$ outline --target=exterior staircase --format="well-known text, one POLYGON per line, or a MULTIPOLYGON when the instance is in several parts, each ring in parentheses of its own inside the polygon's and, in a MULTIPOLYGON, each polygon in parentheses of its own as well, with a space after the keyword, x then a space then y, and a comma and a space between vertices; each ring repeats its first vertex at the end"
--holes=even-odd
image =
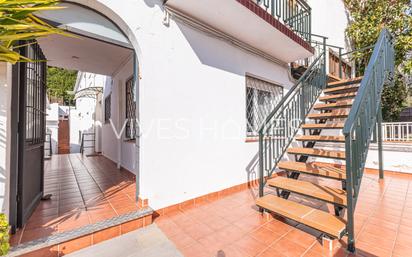
POLYGON ((259 131, 259 153, 260 177, 259 198, 255 201, 261 211, 272 213, 316 229, 329 238, 339 239, 347 235, 348 251, 355 252, 354 214, 368 151, 369 144, 372 140, 372 133, 378 136, 380 155, 380 177, 383 178, 382 154, 382 144, 380 127, 381 117, 380 99, 384 84, 390 86, 394 67, 394 53, 391 35, 384 29, 376 44, 370 61, 363 77, 337 81, 328 83, 325 67, 326 45, 324 40, 324 51, 308 68, 296 84, 267 118, 259 131), (315 199, 333 206, 335 211, 331 213, 305 205, 305 201, 296 201, 288 199, 291 193, 298 197, 315 199), (336 181, 342 187, 330 187, 306 180, 301 177, 309 178, 313 176, 336 181), (345 151, 323 149, 318 143, 326 142, 345 146, 345 151), (311 162, 311 157, 330 159, 330 163, 311 162), (286 176, 271 176, 277 170, 284 170, 286 176), (292 160, 284 161, 286 153, 292 160), (332 163, 340 162, 344 165, 337 165, 332 163), (324 135, 326 131, 336 131, 324 135))
MULTIPOLYGON (((342 168, 338 168, 333 164, 323 163, 291 161, 279 161, 278 168, 286 171, 289 175, 286 177, 280 176, 273 178, 267 180, 267 186, 277 190, 277 196, 268 194, 258 199, 256 202, 258 206, 268 211, 275 213, 323 232, 329 236, 335 238, 340 238, 345 235, 346 222, 343 218, 308 206, 285 199, 280 192, 285 191, 298 195, 316 199, 335 206, 345 208, 347 204, 346 191, 340 188, 334 188, 320 185, 307 181, 294 179, 290 177, 290 173, 296 173, 303 174, 341 181, 346 180, 346 170, 342 168)), ((324 129, 331 130, 342 131, 344 124, 342 119, 346 119, 349 113, 348 108, 351 108, 352 104, 357 92, 352 89, 358 89, 362 78, 358 78, 353 80, 329 83, 327 87, 323 92, 326 97, 335 96, 351 90, 353 94, 344 101, 331 98, 327 98, 312 108, 317 111, 306 116, 310 119, 316 119, 320 123, 310 124, 306 124, 300 127, 304 130, 304 135, 296 136, 295 140, 303 143, 303 147, 288 147, 286 151, 289 154, 294 155, 296 160, 301 156, 327 158, 337 160, 345 160, 345 151, 326 150, 315 147, 315 143, 310 147, 305 147, 306 143, 329 142, 340 144, 345 142, 344 136, 328 136, 320 135, 324 129)))

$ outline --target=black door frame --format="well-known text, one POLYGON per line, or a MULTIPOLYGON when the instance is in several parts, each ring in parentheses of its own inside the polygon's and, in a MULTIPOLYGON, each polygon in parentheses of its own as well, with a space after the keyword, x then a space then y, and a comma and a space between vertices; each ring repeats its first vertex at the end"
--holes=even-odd
MULTIPOLYGON (((45 128, 38 132, 40 140, 31 147, 26 141, 26 113, 27 109, 26 105, 27 71, 27 63, 19 63, 12 66, 11 118, 10 124, 11 128, 10 187, 10 200, 9 223, 11 227, 11 232, 15 233, 17 228, 22 228, 27 219, 28 219, 41 199, 44 189, 43 181, 44 177, 44 143, 46 119, 45 111, 46 105, 46 92, 45 85, 43 91, 38 96, 37 101, 42 101, 42 114, 38 121, 41 122, 40 128, 45 128), (29 207, 30 212, 25 212, 22 199, 23 195, 23 172, 25 165, 26 150, 30 150, 30 148, 41 148, 41 158, 40 167, 41 173, 40 184, 41 192, 38 193, 29 207)), ((40 59, 45 60, 40 48, 37 44, 32 44, 25 47, 19 48, 20 54, 26 57, 29 53, 28 48, 33 48, 33 51, 39 51, 40 59)), ((45 84, 47 66, 46 62, 37 63, 43 71, 36 70, 36 72, 42 72, 42 80, 45 84)), ((27 44, 27 42, 19 42, 20 45, 27 44)), ((28 56, 33 58, 34 56, 28 56)))

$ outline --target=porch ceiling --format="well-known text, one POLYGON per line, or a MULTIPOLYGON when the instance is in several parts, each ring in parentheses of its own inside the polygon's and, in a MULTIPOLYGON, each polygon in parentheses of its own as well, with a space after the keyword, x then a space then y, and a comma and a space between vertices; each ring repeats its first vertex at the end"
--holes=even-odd
POLYGON ((57 35, 52 35, 38 40, 39 44, 45 55, 48 61, 48 65, 63 68, 111 76, 115 74, 129 59, 133 57, 133 50, 109 43, 82 36, 68 37, 57 35))
POLYGON ((173 9, 202 22, 214 28, 250 45, 284 62, 291 62, 314 55, 309 50, 300 43, 293 39, 296 35, 286 27, 282 25, 283 32, 258 15, 247 8, 237 1, 205 0, 201 1, 185 0, 169 0, 165 3, 173 9))

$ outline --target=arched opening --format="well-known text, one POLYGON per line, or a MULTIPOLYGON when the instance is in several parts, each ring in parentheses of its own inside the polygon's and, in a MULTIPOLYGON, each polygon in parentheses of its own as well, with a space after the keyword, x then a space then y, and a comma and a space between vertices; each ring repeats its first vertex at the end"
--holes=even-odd
MULTIPOLYGON (((38 39, 36 43, 26 47, 25 53, 34 59, 46 59, 47 63, 43 62, 16 65, 13 69, 13 82, 18 98, 13 101, 16 108, 16 118, 24 132, 11 152, 18 153, 15 172, 11 174, 11 188, 16 187, 10 193, 10 223, 14 230, 44 218, 51 213, 58 226, 43 226, 47 236, 61 231, 60 227, 65 227, 65 222, 75 217, 87 216, 88 224, 92 224, 99 210, 109 206, 113 209, 102 215, 108 218, 125 212, 137 210, 136 201, 138 193, 136 179, 137 175, 138 141, 136 120, 138 116, 138 61, 139 51, 136 40, 125 22, 108 7, 97 1, 62 1, 63 9, 37 13, 37 16, 55 26, 72 33, 72 37, 53 35, 38 39), (47 67, 53 67, 77 71, 77 80, 73 92, 68 92, 74 95, 73 106, 56 106, 57 131, 50 137, 57 141, 56 147, 48 147, 44 139, 47 134, 51 103, 46 98, 47 67), (122 206, 115 207, 106 196, 125 200, 122 206), (90 134, 94 137, 91 149, 92 155, 88 154, 86 145, 90 134), (50 148, 54 151, 51 159, 45 161, 45 151, 50 148), (134 158, 124 159, 121 153, 126 153, 134 158), (64 136, 61 130, 69 130, 68 135, 64 136), (65 149, 62 143, 67 144, 65 149)), ((76 226, 85 225, 80 220, 76 226)), ((43 237, 45 233, 37 233, 43 237)))

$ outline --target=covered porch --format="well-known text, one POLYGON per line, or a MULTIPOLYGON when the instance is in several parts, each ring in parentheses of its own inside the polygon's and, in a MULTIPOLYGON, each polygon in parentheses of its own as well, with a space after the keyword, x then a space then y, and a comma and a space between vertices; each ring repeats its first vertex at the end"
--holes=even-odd
POLYGON ((151 224, 151 208, 139 208, 136 198, 136 178, 134 174, 124 169, 118 170, 115 163, 102 156, 88 156, 77 154, 68 154, 64 155, 55 155, 49 160, 45 161, 44 194, 51 194, 50 200, 42 200, 23 228, 10 238, 13 247, 12 254, 26 253, 37 249, 56 256, 65 254, 134 230, 145 225, 151 224), (45 249, 41 248, 54 245, 54 247, 45 249))

